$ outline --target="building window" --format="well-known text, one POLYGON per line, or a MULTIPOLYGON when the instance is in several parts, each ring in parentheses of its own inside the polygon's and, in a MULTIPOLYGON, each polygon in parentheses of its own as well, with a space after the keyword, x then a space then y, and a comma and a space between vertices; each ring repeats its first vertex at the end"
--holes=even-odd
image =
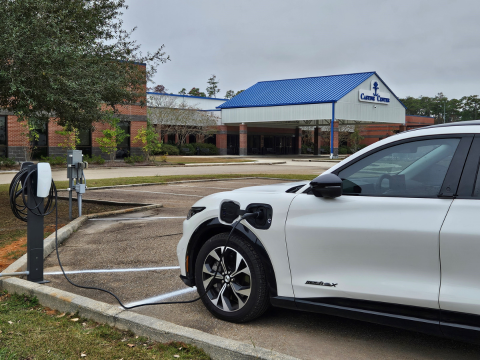
POLYGON ((82 154, 90 156, 92 155, 92 134, 90 129, 85 129, 87 130, 79 130, 78 132, 78 136, 79 142, 76 147, 77 150, 81 150, 82 154))
POLYGON ((40 160, 42 156, 47 157, 48 155, 48 124, 47 123, 35 126, 34 131, 39 135, 32 141, 34 148, 32 154, 32 159, 36 160, 40 160))
MULTIPOLYGON (((116 157, 118 159, 122 159, 130 156, 130 136, 128 136, 117 146, 117 150, 116 157)), ((130 135, 130 122, 124 122, 126 121, 119 123, 118 127, 124 130, 126 134, 130 135)))

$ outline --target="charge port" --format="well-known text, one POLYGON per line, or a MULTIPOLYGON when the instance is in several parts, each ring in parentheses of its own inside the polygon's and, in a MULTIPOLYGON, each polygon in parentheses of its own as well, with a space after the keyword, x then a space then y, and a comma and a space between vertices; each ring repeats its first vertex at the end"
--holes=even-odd
POLYGON ((267 204, 261 204, 255 203, 257 204, 251 204, 246 207, 246 212, 250 213, 251 212, 260 212, 260 215, 256 218, 246 218, 247 222, 255 228, 260 229, 267 229, 271 226, 273 214, 273 211, 271 206, 267 204))

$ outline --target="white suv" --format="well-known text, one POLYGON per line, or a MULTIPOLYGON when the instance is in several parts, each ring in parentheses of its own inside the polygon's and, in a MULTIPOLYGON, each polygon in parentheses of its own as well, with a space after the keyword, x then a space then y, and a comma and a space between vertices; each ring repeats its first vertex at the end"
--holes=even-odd
POLYGON ((313 181, 252 187, 214 194, 199 200, 189 212, 177 250, 183 281, 189 286, 196 286, 200 295, 209 290, 202 299, 205 305, 215 316, 228 321, 243 322, 259 317, 270 305, 308 311, 325 313, 400 327, 463 340, 480 341, 480 180, 479 171, 480 149, 480 120, 428 127, 391 136, 358 152, 336 165, 313 181), (237 225, 221 258, 228 235, 239 216, 245 212, 258 212, 261 216, 243 220, 237 225))

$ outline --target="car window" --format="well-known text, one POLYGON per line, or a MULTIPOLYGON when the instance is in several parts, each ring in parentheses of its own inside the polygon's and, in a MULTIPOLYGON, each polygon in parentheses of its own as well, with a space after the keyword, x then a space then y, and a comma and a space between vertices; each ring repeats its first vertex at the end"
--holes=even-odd
POLYGON ((460 141, 459 137, 427 140, 414 141, 397 145, 381 150, 366 157, 339 172, 338 176, 343 180, 343 194, 348 195, 393 196, 420 197, 437 197, 456 149, 460 141))
POLYGON ((479 164, 477 172, 475 184, 472 197, 477 198, 477 199, 480 198, 480 161, 479 164))

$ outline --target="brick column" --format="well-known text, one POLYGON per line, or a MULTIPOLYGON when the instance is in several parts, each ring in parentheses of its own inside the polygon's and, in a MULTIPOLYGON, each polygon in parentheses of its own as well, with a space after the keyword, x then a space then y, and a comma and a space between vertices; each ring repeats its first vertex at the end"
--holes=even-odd
POLYGON ((321 145, 322 147, 321 138, 321 128, 318 126, 316 126, 314 130, 314 155, 321 155, 321 145))
POLYGON ((339 123, 338 121, 334 121, 334 125, 333 144, 333 158, 338 158, 339 139, 338 133, 339 127, 339 123))
POLYGON ((297 127, 295 130, 295 142, 297 149, 297 154, 301 154, 302 136, 302 132, 301 128, 297 127))
POLYGON ((179 138, 177 132, 175 135, 175 144, 178 144, 179 142, 179 138))
POLYGON ((406 131, 406 126, 404 125, 400 125, 399 128, 399 132, 403 132, 406 131))
POLYGON ((225 125, 219 125, 217 126, 218 132, 216 136, 216 145, 219 150, 219 155, 227 155, 227 126, 225 125))
POLYGON ((168 144, 168 135, 166 132, 163 137, 163 142, 166 144, 168 144))
POLYGON ((246 156, 247 154, 247 125, 243 124, 242 123, 239 127, 239 155, 242 156, 246 156))

